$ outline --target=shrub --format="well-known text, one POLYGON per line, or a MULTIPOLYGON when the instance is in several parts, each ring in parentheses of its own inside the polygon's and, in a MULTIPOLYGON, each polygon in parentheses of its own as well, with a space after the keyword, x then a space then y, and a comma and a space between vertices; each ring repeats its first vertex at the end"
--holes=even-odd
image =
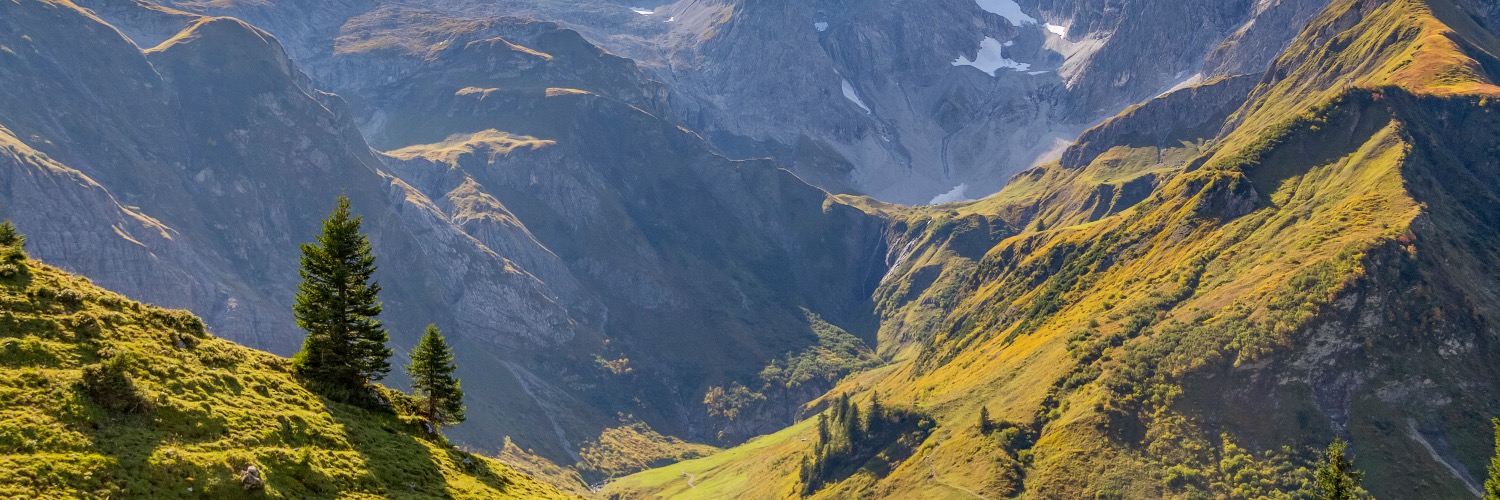
POLYGON ((87 340, 91 340, 99 338, 102 331, 100 320, 95 316, 86 312, 82 312, 75 315, 71 318, 70 323, 76 338, 81 341, 87 340))
POLYGON ((87 366, 83 369, 80 387, 86 396, 100 406, 109 411, 117 413, 134 414, 144 413, 150 409, 150 403, 135 384, 128 371, 129 359, 121 354, 106 358, 99 363, 87 366))
POLYGON ((71 306, 79 306, 84 302, 86 295, 82 292, 76 289, 68 288, 57 293, 56 298, 60 303, 71 306))
POLYGON ((21 274, 22 269, 17 263, 10 263, 0 263, 0 279, 11 279, 21 274))
POLYGON ((40 286, 30 291, 29 294, 35 299, 39 301, 49 301, 53 299, 57 296, 58 290, 49 286, 40 286))
POLYGON ((195 337, 202 337, 206 332, 206 328, 201 319, 189 311, 183 310, 164 309, 151 307, 149 313, 151 317, 164 327, 181 330, 195 337))
POLYGON ((29 257, 21 247, 4 247, 0 252, 0 261, 4 261, 10 263, 19 263, 28 259, 29 257))

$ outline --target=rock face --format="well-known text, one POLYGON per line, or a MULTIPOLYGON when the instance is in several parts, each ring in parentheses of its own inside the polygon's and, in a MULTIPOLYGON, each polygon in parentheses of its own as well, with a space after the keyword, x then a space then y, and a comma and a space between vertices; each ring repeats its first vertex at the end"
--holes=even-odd
MULTIPOLYGON (((550 80, 623 100, 698 131, 732 158, 772 157, 808 181, 831 191, 869 194, 886 201, 918 203, 980 197, 999 189, 1010 175, 1055 156, 1082 130, 1126 107, 1181 85, 1224 76, 1260 72, 1327 0, 1234 1, 966 0, 867 2, 840 0, 797 1, 681 0, 647 9, 600 0, 405 2, 379 0, 242 2, 211 3, 162 0, 163 4, 204 14, 236 16, 274 32, 320 86, 350 98, 368 136, 379 147, 396 147, 385 134, 391 123, 364 102, 396 99, 380 87, 441 59, 472 51, 471 42, 498 37, 560 58, 589 51, 551 50, 535 37, 559 27, 578 32, 608 52, 596 58, 600 66, 632 66, 558 79, 558 68, 589 65, 535 61, 531 74, 548 73, 550 80)), ((160 14, 119 21, 128 33, 159 33, 160 14)))
POLYGON ((1327 0, 1292 0, 1276 2, 1154 1, 1099 2, 1086 0, 973 2, 962 0, 931 2, 774 2, 686 0, 660 8, 651 17, 674 18, 662 44, 669 49, 657 58, 620 49, 652 67, 674 91, 674 110, 687 124, 708 134, 733 153, 776 153, 783 163, 834 190, 847 189, 895 202, 925 203, 962 185, 973 198, 999 190, 1008 176, 1054 156, 1084 128, 1128 106, 1186 82, 1261 71, 1327 0), (740 146, 727 135, 786 145, 816 143, 853 166, 846 173, 802 147, 792 152, 740 146))
MULTIPOLYGON (((505 436, 558 460, 621 414, 633 414, 665 432, 685 436, 710 435, 701 401, 707 385, 752 378, 768 361, 817 342, 802 309, 812 310, 854 332, 871 335, 869 284, 882 273, 882 224, 767 162, 733 162, 715 154, 701 138, 647 112, 661 96, 629 61, 609 55, 555 25, 507 21, 477 30, 461 47, 416 48, 382 45, 377 20, 368 31, 350 30, 342 66, 323 67, 323 78, 334 79, 363 65, 391 71, 388 81, 359 80, 354 105, 316 88, 270 34, 237 20, 113 3, 91 12, 63 3, 28 1, 0 5, 0 55, 8 69, 0 75, 0 212, 30 234, 33 254, 155 303, 194 310, 220 335, 283 354, 294 352, 302 337, 289 316, 299 244, 310 239, 338 193, 349 195, 374 244, 386 314, 399 353, 429 321, 444 327, 457 346, 472 420, 455 435, 476 447, 498 449, 505 436), (361 118, 388 144, 404 146, 387 155, 369 148, 355 119, 361 118), (95 14, 120 22, 120 31, 95 14)), ((360 3, 327 3, 313 13, 356 8, 360 3)))

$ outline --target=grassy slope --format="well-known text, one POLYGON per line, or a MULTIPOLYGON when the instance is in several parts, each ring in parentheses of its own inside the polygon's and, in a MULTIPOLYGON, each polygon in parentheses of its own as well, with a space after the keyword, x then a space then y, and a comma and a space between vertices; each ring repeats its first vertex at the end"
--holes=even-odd
POLYGON ((36 261, 28 261, 29 273, 0 282, 0 455, 0 497, 91 497, 236 498, 245 495, 235 474, 249 464, 257 465, 266 481, 265 496, 283 498, 445 498, 564 498, 563 494, 492 459, 462 452, 441 442, 422 438, 414 425, 396 417, 324 400, 304 389, 291 375, 288 360, 203 334, 200 322, 189 314, 136 303, 36 261), (94 403, 79 387, 82 368, 106 358, 123 358, 134 383, 152 408, 138 415, 111 412, 94 403))
MULTIPOLYGON (((1356 366, 1338 364, 1357 339, 1327 338, 1351 299, 1366 301, 1408 278, 1386 278, 1393 266, 1483 268, 1484 257, 1438 246, 1454 234, 1415 224, 1432 194, 1411 188, 1424 175, 1438 176, 1465 163, 1431 158, 1423 138, 1446 136, 1452 123, 1417 124, 1419 116, 1493 112, 1482 97, 1498 95, 1479 61, 1495 53, 1495 40, 1447 0, 1371 2, 1341 0, 1319 17, 1218 137, 1165 150, 1116 148, 1079 171, 1049 166, 1021 174, 1000 194, 973 204, 924 210, 865 204, 896 219, 895 230, 912 245, 878 295, 884 315, 880 350, 899 356, 894 366, 849 380, 833 392, 878 390, 891 401, 910 402, 939 419, 938 429, 915 457, 881 480, 857 476, 820 494, 970 498, 972 491, 1040 497, 1250 497, 1297 489, 1311 448, 1345 425, 1371 469, 1383 473, 1370 486, 1387 493, 1461 495, 1462 485, 1396 430, 1404 421, 1451 413, 1454 429, 1494 401, 1481 390, 1444 410, 1409 409, 1365 391, 1322 398, 1328 372, 1367 370, 1375 383, 1401 385, 1404 370, 1437 378, 1444 394, 1458 394, 1454 359, 1421 354, 1433 339, 1405 339, 1409 344, 1382 347, 1407 357, 1356 366), (1097 219, 1085 201, 1098 185, 1149 174, 1162 176, 1150 197, 1130 209, 1097 219), (973 423, 982 404, 997 416, 1041 431, 1034 447, 1008 450, 976 432, 973 423), (1417 259, 1413 236, 1435 241, 1425 248, 1449 257, 1443 261, 1417 259), (1356 419, 1335 419, 1341 396, 1357 402, 1356 419), (987 228, 992 247, 972 235, 987 228)), ((675 469, 747 475, 753 496, 785 496, 796 476, 797 434, 794 428, 711 457, 625 478, 609 489, 625 496, 689 493, 669 477, 675 469)), ((1394 296, 1395 308, 1421 309, 1418 300, 1394 296)), ((1403 334, 1418 320, 1383 321, 1403 334)), ((1460 148, 1484 150, 1484 132, 1460 148)), ((1477 119, 1464 125, 1494 132, 1494 124, 1477 119)), ((1379 335, 1361 332, 1368 344, 1386 343, 1379 335)), ((1451 436, 1459 449, 1468 442, 1460 429, 1451 436)), ((1464 449, 1463 461, 1479 456, 1477 446, 1464 449)), ((1483 350, 1467 354, 1482 365, 1483 350)))

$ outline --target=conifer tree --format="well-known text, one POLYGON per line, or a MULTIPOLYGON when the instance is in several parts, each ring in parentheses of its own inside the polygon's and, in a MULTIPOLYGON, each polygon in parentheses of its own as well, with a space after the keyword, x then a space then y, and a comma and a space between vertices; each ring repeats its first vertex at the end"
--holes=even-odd
POLYGON ((11 247, 24 247, 25 237, 18 232, 11 220, 0 221, 0 246, 11 247))
POLYGON ((846 449, 851 450, 855 448, 862 436, 861 421, 861 412, 857 403, 851 403, 848 411, 843 422, 845 426, 842 432, 846 439, 846 449))
POLYGON ((18 262, 23 261, 28 258, 24 251, 25 237, 18 231, 10 220, 0 221, 0 260, 7 262, 18 262))
POLYGON ((982 406, 979 415, 978 425, 979 429, 982 434, 989 434, 992 429, 992 424, 987 406, 982 406))
POLYGON ((1345 454, 1348 443, 1341 438, 1337 438, 1328 448, 1324 455, 1324 461, 1315 472, 1316 497, 1320 500, 1349 500, 1364 496, 1360 483, 1363 477, 1363 473, 1355 469, 1352 462, 1345 454))
POLYGON ((418 398, 419 414, 436 430, 444 426, 454 425, 465 420, 463 398, 459 380, 454 374, 455 368, 452 351, 435 325, 429 325, 420 341, 411 353, 411 360, 406 372, 411 376, 414 393, 418 398))
POLYGON ((821 447, 826 446, 830 439, 830 432, 826 413, 819 413, 817 418, 818 440, 818 446, 821 447))
POLYGON ((1500 500, 1500 418, 1491 420, 1495 428, 1495 442, 1496 448, 1495 455, 1492 459, 1489 469, 1489 477, 1485 484, 1485 489, 1484 500, 1500 500))
POLYGON ((301 351, 294 358, 294 366, 298 374, 321 385, 334 397, 352 398, 362 393, 367 383, 382 378, 389 370, 390 349, 386 345, 388 335, 377 317, 383 310, 377 296, 381 286, 372 278, 376 268, 368 239, 359 230, 363 218, 352 215, 348 198, 341 195, 334 211, 324 222, 316 243, 302 244, 301 279, 293 312, 299 326, 308 332, 301 351))
POLYGON ((885 420, 885 411, 880 399, 878 391, 872 394, 871 406, 867 417, 866 428, 866 432, 872 436, 879 436, 883 431, 885 420))

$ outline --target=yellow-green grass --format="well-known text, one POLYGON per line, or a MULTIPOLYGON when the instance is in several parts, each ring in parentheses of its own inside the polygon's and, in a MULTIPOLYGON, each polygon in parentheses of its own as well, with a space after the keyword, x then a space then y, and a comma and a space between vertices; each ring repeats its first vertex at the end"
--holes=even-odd
POLYGON ((0 475, 0 496, 35 498, 92 497, 123 498, 233 498, 253 496, 289 498, 565 498, 563 494, 492 459, 457 450, 439 438, 424 437, 415 422, 389 413, 332 402, 309 392, 291 373, 289 360, 210 336, 192 314, 137 303, 35 261, 26 261, 24 273, 0 281, 0 475), (84 368, 104 361, 123 366, 145 408, 138 412, 109 410, 88 396, 81 378, 84 368), (252 464, 262 472, 264 490, 245 492, 238 475, 252 464))
POLYGON ((785 478, 795 476, 808 441, 817 439, 811 418, 769 435, 761 436, 739 446, 705 457, 681 462, 631 475, 611 482, 601 492, 606 496, 618 495, 622 498, 681 498, 685 499, 754 498, 772 498, 795 497, 798 492, 785 478))

